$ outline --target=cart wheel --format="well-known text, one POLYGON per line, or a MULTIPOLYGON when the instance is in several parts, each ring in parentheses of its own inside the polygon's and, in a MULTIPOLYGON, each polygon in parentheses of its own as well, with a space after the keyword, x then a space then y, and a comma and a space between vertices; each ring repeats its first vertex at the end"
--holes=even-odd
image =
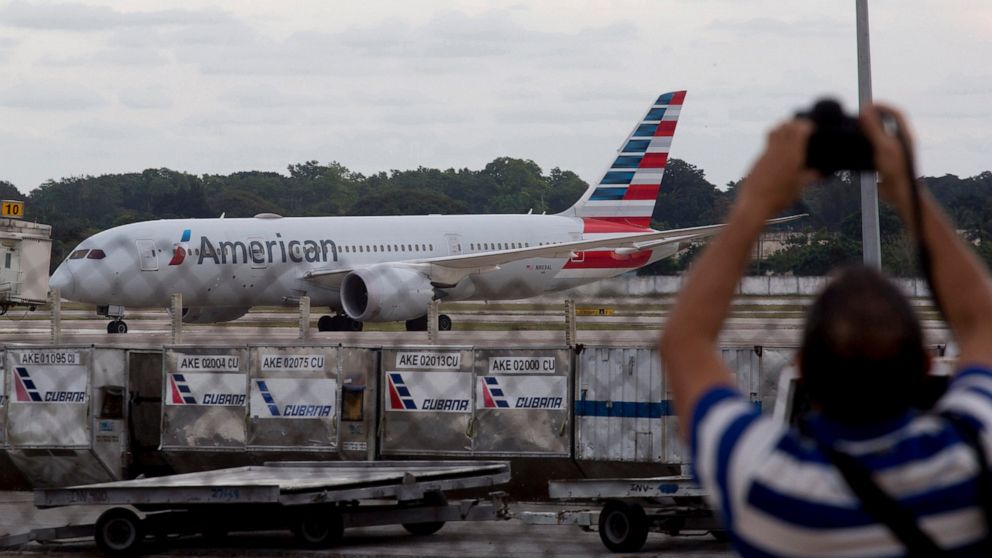
POLYGON ((440 530, 445 525, 445 521, 438 521, 436 522, 412 523, 403 523, 402 527, 409 533, 416 536, 425 536, 433 534, 440 530))
POLYGON ((599 534, 604 545, 613 552, 636 552, 645 544, 648 532, 648 524, 647 517, 643 509, 639 504, 616 501, 608 501, 604 506, 599 517, 599 534))
POLYGON ((94 536, 97 546, 106 556, 115 557, 127 557, 140 555, 140 549, 144 536, 142 521, 135 513, 125 508, 112 508, 101 515, 96 523, 94 536))
POLYGON ((317 507, 312 509, 301 511, 298 515, 293 531, 301 543, 308 548, 328 548, 338 543, 342 538, 344 529, 341 515, 330 508, 317 507))
MULTIPOLYGON (((406 523, 402 524, 403 528, 412 535, 419 536, 425 536, 433 534, 440 530, 444 525, 445 521, 434 521, 432 522, 406 523)), ((439 491, 431 491, 424 494, 423 502, 429 506, 447 506, 447 499, 443 493, 439 491)))

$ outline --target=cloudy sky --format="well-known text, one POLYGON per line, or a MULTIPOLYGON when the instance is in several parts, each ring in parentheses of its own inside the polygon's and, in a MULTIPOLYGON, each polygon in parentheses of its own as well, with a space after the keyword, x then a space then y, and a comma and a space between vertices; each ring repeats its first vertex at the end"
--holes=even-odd
MULTIPOLYGON (((587 181, 597 181, 620 143, 657 93, 677 89, 689 90, 671 154, 704 169, 711 182, 720 185, 740 177, 761 146, 767 126, 827 93, 855 108, 857 93, 854 1, 620 0, 585 1, 377 0, 223 1, 161 0, 38 2, 0 0, 0 177, 29 192, 48 179, 165 167, 199 174, 255 170, 285 171, 287 164, 309 160, 336 161, 362 173, 422 166, 479 168, 497 156, 529 157, 547 170, 555 166, 575 171, 587 181)), ((870 8, 874 96, 908 108, 919 137, 921 173, 971 176, 992 168, 992 1, 873 0, 870 8)))

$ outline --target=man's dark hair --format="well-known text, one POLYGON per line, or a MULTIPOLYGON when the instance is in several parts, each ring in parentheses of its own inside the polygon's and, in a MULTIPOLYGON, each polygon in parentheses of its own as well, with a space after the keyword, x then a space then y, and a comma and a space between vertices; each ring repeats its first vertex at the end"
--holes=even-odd
POLYGON ((919 397, 921 384, 928 369, 928 359, 918 318, 908 300, 891 281, 874 269, 862 266, 854 266, 842 270, 814 302, 807 315, 800 356, 800 365, 803 383, 812 401, 826 417, 848 424, 865 424, 897 417, 908 410, 919 397))

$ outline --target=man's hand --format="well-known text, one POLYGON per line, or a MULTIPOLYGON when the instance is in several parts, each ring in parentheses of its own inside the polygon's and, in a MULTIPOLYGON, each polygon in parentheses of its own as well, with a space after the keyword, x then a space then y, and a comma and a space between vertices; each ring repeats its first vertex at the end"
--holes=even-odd
POLYGON ((798 118, 781 123, 768 134, 766 149, 756 162, 743 184, 739 202, 750 208, 761 208, 765 217, 775 215, 787 208, 798 199, 802 187, 818 178, 818 174, 806 168, 805 163, 808 141, 813 129, 813 123, 807 119, 798 118))
POLYGON ((904 219, 909 219, 912 201, 911 183, 916 178, 909 175, 905 151, 898 138, 886 131, 883 122, 883 118, 892 118, 905 138, 909 152, 913 151, 913 144, 907 121, 899 110, 883 104, 876 104, 865 109, 860 116, 861 126, 873 146, 875 163, 880 176, 879 193, 883 199, 893 205, 904 219))

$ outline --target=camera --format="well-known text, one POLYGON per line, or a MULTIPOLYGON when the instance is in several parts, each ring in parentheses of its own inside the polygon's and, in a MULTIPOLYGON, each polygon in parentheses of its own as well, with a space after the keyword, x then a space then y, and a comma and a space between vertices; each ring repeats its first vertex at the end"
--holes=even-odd
POLYGON ((820 99, 809 111, 797 113, 797 117, 807 118, 813 122, 814 130, 809 139, 806 157, 806 166, 826 175, 842 170, 862 171, 875 169, 872 145, 863 131, 857 118, 845 114, 837 101, 832 99, 820 99))

